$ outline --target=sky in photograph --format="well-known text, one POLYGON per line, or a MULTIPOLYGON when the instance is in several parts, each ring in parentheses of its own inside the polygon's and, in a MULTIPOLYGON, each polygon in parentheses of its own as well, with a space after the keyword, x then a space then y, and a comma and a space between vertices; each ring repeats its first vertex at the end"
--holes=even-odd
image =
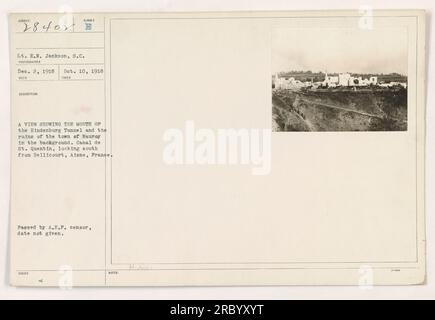
POLYGON ((353 28, 281 28, 272 30, 272 73, 293 70, 338 73, 344 72, 355 73, 399 73, 407 76, 407 65, 408 37, 406 28, 377 28, 373 30, 365 30, 353 28))

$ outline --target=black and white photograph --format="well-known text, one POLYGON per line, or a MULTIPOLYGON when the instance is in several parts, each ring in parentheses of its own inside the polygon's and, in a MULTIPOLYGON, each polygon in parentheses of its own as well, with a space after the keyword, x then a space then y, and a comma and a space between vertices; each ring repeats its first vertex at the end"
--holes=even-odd
POLYGON ((374 30, 368 30, 357 28, 279 28, 272 31, 272 127, 274 132, 311 131, 407 131, 407 123, 408 77, 407 73, 408 59, 408 37, 406 28, 378 28, 374 30))

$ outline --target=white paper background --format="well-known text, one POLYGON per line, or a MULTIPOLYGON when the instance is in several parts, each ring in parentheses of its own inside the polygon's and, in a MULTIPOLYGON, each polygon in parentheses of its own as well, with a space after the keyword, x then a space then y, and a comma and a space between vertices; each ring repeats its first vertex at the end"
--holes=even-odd
POLYGON ((371 289, 363 289, 356 287, 254 287, 190 288, 98 288, 100 289, 84 288, 68 290, 32 288, 17 288, 9 287, 8 254, 9 194, 9 143, 10 137, 9 118, 10 114, 9 93, 9 69, 7 12, 37 12, 78 11, 113 12, 180 11, 286 10, 358 9, 362 6, 373 6, 373 9, 426 9, 428 13, 427 22, 427 88, 431 87, 435 71, 432 62, 433 58, 431 48, 434 42, 432 38, 431 13, 435 8, 435 2, 431 0, 364 0, 307 0, 303 1, 277 0, 153 0, 142 1, 138 0, 82 0, 66 1, 48 0, 37 2, 30 0, 1 0, 0 5, 0 299, 34 298, 39 299, 105 299, 267 299, 344 298, 348 299, 387 298, 415 299, 435 298, 435 254, 432 252, 435 246, 433 235, 431 231, 435 230, 435 225, 432 212, 434 208, 433 193, 435 144, 433 98, 435 93, 429 91, 427 97, 427 149, 426 166, 427 202, 426 206, 427 234, 427 284, 420 286, 396 287, 378 287, 371 289))

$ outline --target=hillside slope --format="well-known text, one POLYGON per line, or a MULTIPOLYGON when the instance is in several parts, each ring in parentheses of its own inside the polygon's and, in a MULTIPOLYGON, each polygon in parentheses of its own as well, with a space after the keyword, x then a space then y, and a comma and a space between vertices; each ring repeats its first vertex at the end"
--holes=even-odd
POLYGON ((273 106, 273 131, 407 131, 407 91, 403 89, 390 89, 388 90, 344 91, 312 91, 300 92, 294 91, 274 92, 272 100, 273 106))

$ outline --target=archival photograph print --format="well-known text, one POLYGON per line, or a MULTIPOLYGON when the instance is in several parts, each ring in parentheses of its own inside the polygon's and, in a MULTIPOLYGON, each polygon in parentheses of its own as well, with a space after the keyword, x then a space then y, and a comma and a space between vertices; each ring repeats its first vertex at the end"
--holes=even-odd
POLYGON ((408 38, 406 28, 376 28, 372 30, 365 30, 357 28, 279 28, 272 31, 272 126, 274 132, 307 131, 407 131, 407 90, 408 86, 407 67, 408 38))

